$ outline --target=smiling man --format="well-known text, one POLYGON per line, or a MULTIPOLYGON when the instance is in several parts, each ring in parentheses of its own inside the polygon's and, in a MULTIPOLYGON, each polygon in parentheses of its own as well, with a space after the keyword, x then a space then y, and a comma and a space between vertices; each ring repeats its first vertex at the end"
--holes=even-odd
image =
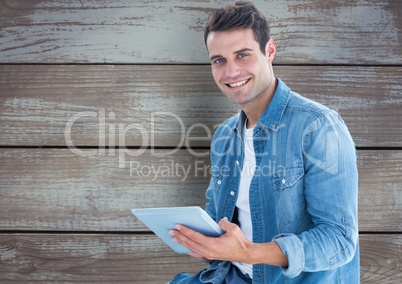
POLYGON ((224 94, 234 103, 241 107, 240 113, 228 119, 215 132, 211 145, 211 165, 214 170, 206 194, 209 201, 206 208, 209 215, 218 222, 226 233, 218 238, 209 238, 180 225, 170 232, 174 240, 186 246, 193 252, 190 256, 210 261, 210 267, 194 275, 180 273, 169 283, 359 283, 359 266, 357 201, 358 181, 355 146, 346 126, 337 113, 290 90, 283 81, 275 77, 272 64, 276 51, 276 45, 270 34, 268 22, 252 3, 240 1, 214 12, 207 21, 204 32, 205 43, 209 53, 214 80, 224 94))

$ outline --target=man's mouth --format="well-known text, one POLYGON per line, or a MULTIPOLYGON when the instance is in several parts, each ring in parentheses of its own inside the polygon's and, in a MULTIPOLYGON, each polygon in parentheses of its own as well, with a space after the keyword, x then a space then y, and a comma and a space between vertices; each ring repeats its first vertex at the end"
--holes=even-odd
POLYGON ((226 84, 228 87, 233 88, 239 87, 246 84, 250 79, 248 79, 246 80, 240 81, 233 83, 226 84))

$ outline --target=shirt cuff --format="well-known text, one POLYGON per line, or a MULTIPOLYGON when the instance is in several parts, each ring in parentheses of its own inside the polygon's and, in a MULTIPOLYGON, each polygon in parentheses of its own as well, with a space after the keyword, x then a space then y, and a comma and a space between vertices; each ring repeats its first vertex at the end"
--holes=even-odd
POLYGON ((282 270, 283 273, 286 277, 291 278, 297 277, 303 270, 305 263, 305 258, 303 246, 301 241, 296 235, 287 233, 288 234, 280 234, 275 236, 272 240, 276 242, 279 246, 284 254, 288 257, 288 268, 283 267, 282 270))

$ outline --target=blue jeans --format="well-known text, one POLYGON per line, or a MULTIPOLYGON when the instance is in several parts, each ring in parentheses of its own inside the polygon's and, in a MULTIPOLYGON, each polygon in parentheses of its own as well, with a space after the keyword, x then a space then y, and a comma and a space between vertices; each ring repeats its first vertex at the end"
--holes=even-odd
POLYGON ((237 267, 229 262, 218 262, 214 261, 211 265, 210 269, 203 270, 198 273, 193 275, 186 273, 180 273, 175 276, 168 284, 245 284, 252 283, 252 280, 248 276, 243 274, 237 267), (221 269, 216 269, 218 265, 221 269))
POLYGON ((237 266, 233 265, 231 265, 231 268, 228 275, 226 276, 225 280, 225 284, 245 284, 252 283, 252 279, 246 275, 245 275, 239 270, 237 266))

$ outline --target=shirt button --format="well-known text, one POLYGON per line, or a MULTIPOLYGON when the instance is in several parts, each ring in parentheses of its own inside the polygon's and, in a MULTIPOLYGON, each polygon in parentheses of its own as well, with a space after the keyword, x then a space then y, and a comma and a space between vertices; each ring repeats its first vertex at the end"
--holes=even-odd
POLYGON ((219 185, 221 185, 222 181, 221 183, 221 180, 218 180, 217 183, 219 185))
POLYGON ((232 190, 230 193, 231 196, 234 196, 235 194, 234 190, 233 192, 232 190))
POLYGON ((236 161, 236 165, 239 165, 240 164, 238 160, 236 161))
POLYGON ((282 184, 285 184, 286 182, 286 180, 284 179, 282 179, 282 184))

